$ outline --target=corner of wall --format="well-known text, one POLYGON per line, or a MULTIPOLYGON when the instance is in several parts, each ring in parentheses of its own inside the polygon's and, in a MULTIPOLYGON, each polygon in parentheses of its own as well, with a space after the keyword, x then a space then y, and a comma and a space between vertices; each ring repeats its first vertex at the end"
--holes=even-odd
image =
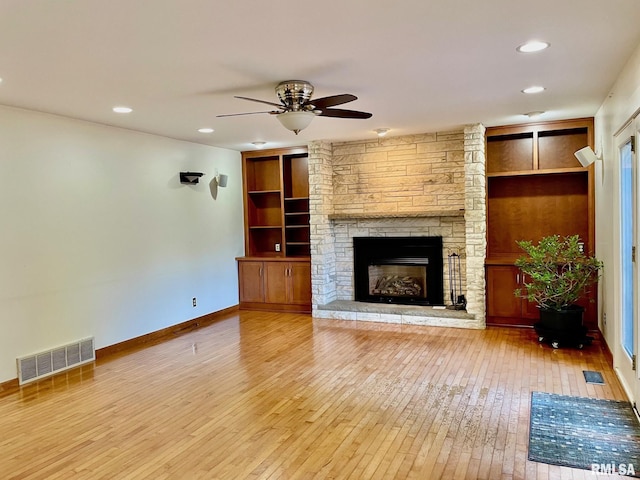
POLYGON ((331 143, 326 141, 315 141, 308 144, 309 179, 310 191, 309 196, 311 257, 312 279, 317 280, 312 282, 312 308, 329 303, 337 298, 337 293, 335 287, 336 269, 334 237, 333 228, 328 216, 332 211, 331 199, 333 195, 332 170, 332 157, 333 147, 331 143), (318 279, 325 279, 319 282, 318 279))
POLYGON ((487 213, 486 204, 486 185, 485 166, 486 162, 485 147, 485 127, 481 124, 466 126, 464 130, 465 184, 465 215, 466 241, 467 295, 468 313, 474 314, 479 328, 484 328, 486 324, 486 306, 485 265, 487 243, 486 238, 487 213))

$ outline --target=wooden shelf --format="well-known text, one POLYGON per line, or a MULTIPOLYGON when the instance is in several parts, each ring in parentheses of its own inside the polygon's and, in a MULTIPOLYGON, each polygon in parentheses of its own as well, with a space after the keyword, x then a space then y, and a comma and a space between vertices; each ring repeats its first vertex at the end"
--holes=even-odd
POLYGON ((521 257, 521 254, 513 254, 511 255, 507 255, 488 257, 485 260, 485 265, 489 266, 494 265, 509 265, 513 266, 517 258, 521 257))
POLYGON ((572 170, 576 168, 583 169, 573 153, 584 146, 593 146, 593 118, 588 118, 556 122, 488 128, 486 132, 487 152, 486 172, 488 176, 504 175, 511 176, 522 174, 531 174, 538 171, 557 171, 572 170))
POLYGON ((516 242, 520 240, 528 240, 536 242, 543 237, 556 234, 563 236, 577 234, 589 245, 589 176, 586 171, 574 173, 489 178, 487 182, 487 214, 488 224, 487 257, 518 255, 522 253, 516 242))
POLYGON ((271 255, 255 255, 251 256, 235 257, 236 261, 251 261, 253 260, 262 261, 266 259, 270 262, 310 262, 310 256, 296 256, 284 257, 280 256, 278 257, 271 255))
POLYGON ((328 214, 328 219, 334 221, 339 221, 363 219, 374 219, 397 218, 424 218, 447 217, 457 217, 464 216, 464 209, 459 209, 455 210, 437 210, 412 213, 402 213, 400 214, 396 212, 384 213, 368 213, 364 212, 352 213, 328 214))
MULTIPOLYGON (((514 284, 522 280, 514 263, 523 253, 516 242, 520 240, 538 241, 544 236, 557 234, 562 236, 577 234, 584 240, 586 250, 593 251, 595 237, 594 167, 583 168, 573 153, 586 145, 593 147, 593 118, 562 121, 487 128, 487 257, 485 263, 487 270, 487 323, 532 326, 532 316, 529 306, 513 296, 514 284)), ((589 329, 597 325, 597 307, 593 305, 586 311, 585 320, 589 329)))
POLYGON ((243 152, 243 172, 245 227, 245 257, 238 258, 238 268, 240 308, 279 311, 311 312, 311 282, 308 159, 306 146, 262 151, 243 152))
POLYGON ((293 254, 298 256, 309 252, 300 252, 300 247, 292 242, 309 241, 309 203, 308 160, 307 149, 303 147, 275 149, 259 152, 243 152, 243 177, 245 196, 245 251, 248 256, 259 255, 269 255, 286 256, 293 254), (287 252, 287 245, 295 246, 294 252, 287 252))
POLYGON ((271 194, 275 194, 279 195, 281 192, 278 190, 255 190, 247 192, 250 195, 258 195, 271 194))
POLYGON ((520 176, 543 175, 560 174, 580 172, 586 172, 588 168, 580 167, 572 167, 566 168, 543 169, 523 171, 508 171, 491 173, 487 173, 487 178, 505 177, 520 176))

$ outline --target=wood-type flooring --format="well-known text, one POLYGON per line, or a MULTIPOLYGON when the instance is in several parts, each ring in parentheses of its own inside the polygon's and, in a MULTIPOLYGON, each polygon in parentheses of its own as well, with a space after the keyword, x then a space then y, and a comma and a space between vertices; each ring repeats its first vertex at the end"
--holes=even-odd
POLYGON ((315 319, 308 315, 237 311, 210 325, 107 357, 92 364, 0 395, 0 479, 75 479, 287 479, 595 479, 592 472, 527 461, 530 397, 532 391, 621 400, 626 398, 599 341, 584 350, 552 348, 538 343, 533 330, 493 327, 483 331, 315 319), (606 385, 586 384, 582 370, 602 372, 606 385))

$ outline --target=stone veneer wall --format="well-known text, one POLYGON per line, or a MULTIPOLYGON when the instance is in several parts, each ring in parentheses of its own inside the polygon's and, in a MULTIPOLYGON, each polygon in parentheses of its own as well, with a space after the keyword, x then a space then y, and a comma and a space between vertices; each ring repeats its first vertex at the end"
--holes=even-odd
POLYGON ((486 218, 484 183, 484 128, 478 124, 461 131, 394 137, 341 143, 314 142, 309 145, 313 309, 336 300, 353 300, 353 256, 352 237, 360 236, 442 236, 444 245, 445 281, 445 300, 448 301, 448 281, 447 254, 455 252, 461 257, 463 288, 468 300, 467 312, 475 316, 475 327, 484 327, 485 316, 484 295, 484 237, 486 218))
POLYGON ((333 226, 328 217, 333 211, 332 203, 333 191, 332 147, 329 142, 313 142, 308 145, 308 161, 310 197, 309 201, 310 215, 310 230, 313 308, 329 303, 337 299, 336 292, 336 262, 333 226))
POLYGON ((467 288, 467 312, 474 314, 479 325, 484 327, 486 323, 486 301, 485 264, 487 246, 486 239, 487 213, 486 202, 486 179, 485 166, 486 162, 485 147, 485 128, 481 125, 473 125, 465 128, 464 133, 465 168, 465 202, 466 248, 467 288))
POLYGON ((448 293, 449 283, 448 252, 455 252, 460 256, 462 276, 462 290, 466 292, 465 245, 465 226, 463 217, 439 217, 411 218, 396 217, 343 220, 335 221, 333 232, 334 238, 336 266, 336 296, 338 300, 353 300, 355 296, 353 264, 354 260, 353 237, 371 237, 382 236, 386 237, 405 236, 443 236, 444 283, 445 299, 445 304, 451 304, 448 293))
POLYGON ((380 213, 407 214, 446 209, 450 210, 463 209, 465 205, 464 135, 461 131, 374 139, 375 140, 334 143, 332 163, 334 188, 332 202, 334 214, 349 213, 380 213))

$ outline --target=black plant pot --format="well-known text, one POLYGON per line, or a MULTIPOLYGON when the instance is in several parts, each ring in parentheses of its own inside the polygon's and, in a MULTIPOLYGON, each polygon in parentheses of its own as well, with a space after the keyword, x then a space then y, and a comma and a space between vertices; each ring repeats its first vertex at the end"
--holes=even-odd
POLYGON ((583 325, 583 318, 584 308, 578 305, 574 305, 562 310, 542 309, 540 311, 540 323, 542 327, 549 330, 568 331, 572 331, 579 330, 583 325))
POLYGON ((593 339, 586 335, 587 329, 583 325, 583 318, 584 308, 580 306, 575 305, 562 310, 540 309, 540 321, 534 325, 537 334, 539 342, 548 341, 554 349, 562 346, 574 346, 581 349, 586 345, 590 345, 593 339))

